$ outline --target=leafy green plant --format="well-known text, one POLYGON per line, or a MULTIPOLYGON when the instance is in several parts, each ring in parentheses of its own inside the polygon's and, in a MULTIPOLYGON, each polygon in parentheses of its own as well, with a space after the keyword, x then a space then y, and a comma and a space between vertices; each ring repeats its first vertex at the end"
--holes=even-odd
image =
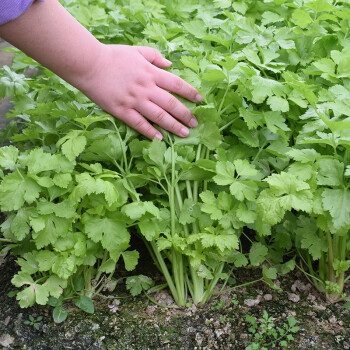
MULTIPOLYGON (((20 118, 21 133, 13 129, 10 134, 13 145, 0 149, 0 209, 9 216, 1 226, 4 247, 19 255, 20 272, 12 280, 22 290, 16 295, 22 306, 52 302, 64 314, 63 301, 72 299, 81 306, 81 297, 93 298, 106 287, 115 285, 114 275, 119 259, 124 259, 126 270, 132 270, 137 262, 138 252, 128 250, 130 232, 138 234, 145 243, 155 264, 162 273, 176 303, 184 307, 191 298, 196 305, 209 301, 220 279, 225 285, 231 276, 230 269, 249 265, 257 267, 263 263, 261 280, 276 288, 273 280, 295 268, 295 247, 298 254, 298 266, 332 301, 340 298, 349 265, 349 115, 348 28, 350 13, 348 2, 319 0, 299 2, 290 0, 240 1, 130 0, 81 2, 61 1, 97 37, 105 43, 155 46, 174 63, 171 70, 199 89, 204 98, 200 107, 184 101, 198 118, 199 124, 185 140, 164 132, 164 141, 148 141, 97 108, 84 96, 44 68, 41 74, 31 79, 22 76, 26 67, 38 64, 19 53, 13 67, 2 71, 6 84, 0 95, 13 94, 14 107, 9 116, 20 118), (19 86, 27 94, 14 93, 19 86)), ((130 290, 142 292, 145 288, 139 280, 130 290)))
POLYGON ((24 324, 27 325, 31 326, 37 330, 41 329, 40 328, 40 323, 43 319, 43 316, 38 316, 37 318, 33 317, 35 316, 29 315, 29 319, 24 321, 24 324))
POLYGON ((289 317, 287 323, 283 323, 283 327, 277 327, 274 321, 274 317, 269 316, 266 310, 263 311, 263 317, 259 319, 251 315, 246 315, 245 319, 250 325, 249 329, 250 337, 253 338, 253 342, 245 350, 266 350, 277 347, 282 348, 287 348, 289 343, 294 340, 293 334, 297 333, 300 328, 296 326, 297 322, 294 317, 289 317))
MULTIPOLYGON (((22 257, 16 261, 22 269, 12 278, 12 283, 21 290, 16 296, 23 308, 37 303, 43 305, 47 304, 50 297, 57 299, 61 297, 65 300, 73 299, 76 305, 89 313, 93 308, 91 299, 106 287, 110 288, 113 284, 114 274, 118 260, 123 258, 126 270, 133 270, 138 261, 138 251, 128 250, 130 237, 128 229, 128 219, 120 213, 120 208, 127 202, 128 194, 121 183, 120 176, 114 171, 105 169, 98 163, 78 163, 74 160, 80 151, 79 141, 84 145, 88 142, 84 136, 71 138, 67 135, 56 143, 62 146, 62 152, 49 153, 40 148, 20 152, 15 146, 7 146, 0 149, 0 167, 6 172, 0 186, 0 204, 2 211, 11 213, 1 227, 3 234, 2 242, 11 242, 11 249, 22 257)), ((83 121, 83 129, 87 127, 86 120, 83 121)), ((99 117, 103 120, 109 117, 99 117)))

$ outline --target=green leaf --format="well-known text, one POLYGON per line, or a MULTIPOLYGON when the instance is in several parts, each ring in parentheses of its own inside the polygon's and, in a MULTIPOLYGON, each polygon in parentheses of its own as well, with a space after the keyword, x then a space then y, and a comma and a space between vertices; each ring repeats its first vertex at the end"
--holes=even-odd
POLYGON ((40 250, 36 256, 36 261, 38 262, 39 270, 40 271, 49 271, 52 267, 56 260, 56 256, 55 253, 52 252, 47 250, 40 250))
POLYGON ((239 245, 238 237, 234 234, 224 234, 216 235, 204 233, 200 234, 202 246, 206 248, 212 247, 216 247, 222 252, 223 252, 227 249, 234 250, 238 249, 239 245))
POLYGON ((294 23, 302 28, 305 28, 313 21, 308 12, 302 9, 298 9, 294 11, 292 17, 294 23))
POLYGON ((71 183, 72 179, 72 177, 70 173, 65 173, 67 174, 61 173, 59 174, 55 174, 53 178, 53 181, 56 186, 63 188, 67 188, 70 183, 71 183))
POLYGON ((225 162, 217 162, 216 167, 216 174, 213 179, 218 185, 228 185, 235 181, 235 167, 233 163, 227 161, 225 162))
POLYGON ((317 182, 319 185, 334 186, 342 186, 344 183, 344 164, 335 159, 327 158, 323 158, 318 160, 319 169, 317 176, 317 182))
POLYGON ((154 138, 149 148, 148 149, 144 149, 144 153, 147 157, 146 156, 146 160, 149 164, 153 164, 157 166, 162 169, 163 167, 164 169, 164 157, 166 149, 165 143, 156 138, 154 138))
POLYGON ((152 202, 148 201, 146 202, 134 202, 126 205, 122 208, 122 212, 130 218, 134 220, 136 219, 140 219, 141 217, 147 213, 151 214, 153 216, 158 218, 159 216, 159 210, 152 202))
POLYGON ((159 237, 159 236, 161 232, 160 228, 156 220, 148 220, 146 221, 141 221, 138 225, 143 236, 149 241, 151 241, 159 237))
POLYGON ((0 148, 0 166, 4 169, 8 169, 12 170, 15 166, 17 161, 19 152, 17 148, 13 146, 8 146, 0 148))
POLYGON ((180 214, 179 218, 179 222, 183 225, 193 223, 197 220, 200 214, 200 207, 198 203, 197 203, 192 199, 185 198, 180 214))
POLYGON ((254 242, 252 245, 252 246, 249 253, 249 258, 251 265, 255 266, 259 266, 262 262, 264 262, 266 257, 268 253, 268 248, 261 243, 259 242, 254 242))
POLYGON ((303 150, 295 149, 295 148, 287 152, 287 155, 294 159, 294 160, 302 163, 305 164, 310 162, 311 163, 315 162, 320 155, 313 149, 301 149, 303 150))
POLYGON ((106 217, 102 218, 94 217, 87 215, 83 215, 83 222, 85 225, 85 230, 88 236, 92 241, 97 242, 101 242, 103 247, 109 251, 116 250, 120 252, 124 250, 128 247, 130 239, 130 234, 126 228, 125 222, 121 220, 117 217, 106 217))
POLYGON ((83 295, 82 294, 79 298, 74 301, 74 304, 82 310, 86 312, 86 313, 93 314, 94 312, 94 304, 92 300, 88 297, 83 295))
POLYGON ((64 237, 68 232, 70 228, 72 220, 58 217, 52 214, 49 215, 44 215, 36 217, 32 217, 30 220, 30 224, 34 231, 32 235, 35 240, 35 243, 38 249, 42 248, 50 244, 54 244, 59 237, 64 237))
POLYGON ((29 216, 31 212, 32 211, 28 208, 22 208, 18 210, 11 223, 11 230, 15 237, 20 241, 24 240, 23 239, 29 235, 30 231, 29 220, 29 216))
POLYGON ((87 141, 85 136, 81 135, 79 135, 77 131, 73 130, 62 139, 57 142, 57 146, 63 145, 62 146, 62 153, 66 156, 68 160, 73 161, 77 158, 79 154, 83 152, 86 146, 87 141))
POLYGON ((131 271, 134 270, 138 262, 139 257, 139 253, 135 250, 133 251, 128 251, 122 252, 122 255, 124 260, 125 268, 127 271, 131 271))
POLYGON ((53 310, 53 318, 55 323, 60 323, 64 322, 67 318, 68 314, 65 308, 61 305, 60 306, 56 306, 53 310))
POLYGON ((267 268, 264 264, 263 267, 263 275, 265 278, 273 280, 277 278, 277 269, 273 267, 267 268))
POLYGON ((234 266, 238 268, 241 267, 248 265, 248 260, 244 254, 238 252, 238 253, 233 256, 233 260, 234 266))
POLYGON ((127 290, 129 290, 132 296, 134 296, 139 295, 142 291, 146 291, 151 287, 154 285, 154 281, 150 278, 146 276, 142 275, 136 275, 138 276, 133 276, 127 277, 126 282, 126 286, 127 290))
POLYGON ((221 219, 223 215, 220 209, 218 209, 217 199, 211 191, 205 191, 200 194, 200 197, 203 202, 203 204, 201 208, 201 211, 206 212, 204 213, 210 214, 211 219, 215 220, 219 220, 221 219))
POLYGON ((18 170, 17 172, 11 173, 5 176, 0 185, 0 206, 2 211, 6 211, 17 210, 23 206, 25 202, 29 204, 33 203, 39 196, 41 189, 39 185, 33 180, 18 170))
POLYGON ((336 230, 338 230, 344 227, 350 227, 350 191, 344 188, 342 189, 332 189, 326 188, 322 194, 322 201, 324 209, 329 212, 332 218, 332 221, 336 230))
POLYGON ((317 227, 313 219, 308 218, 300 215, 298 223, 298 227, 295 231, 296 234, 301 243, 300 242, 301 249, 307 249, 311 257, 315 260, 320 259, 322 252, 326 252, 328 248, 327 242, 323 239, 317 234, 317 227))

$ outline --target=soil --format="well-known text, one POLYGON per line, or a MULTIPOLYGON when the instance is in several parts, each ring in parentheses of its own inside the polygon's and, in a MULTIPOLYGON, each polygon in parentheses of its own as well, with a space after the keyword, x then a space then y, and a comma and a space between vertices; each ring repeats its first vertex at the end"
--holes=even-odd
MULTIPOLYGON (((45 350, 52 349, 97 350, 104 349, 111 350, 182 349, 186 350, 193 349, 245 349, 253 340, 248 329, 251 325, 244 320, 247 314, 254 316, 258 319, 262 318, 264 309, 273 319, 273 323, 280 328, 290 315, 296 318, 300 330, 294 334, 295 340, 288 343, 287 349, 304 349, 331 350, 350 349, 350 312, 343 307, 343 303, 328 304, 319 293, 314 290, 302 274, 296 273, 286 276, 279 281, 282 292, 271 290, 268 286, 261 282, 236 289, 222 294, 203 307, 171 308, 159 307, 148 300, 144 295, 137 297, 129 297, 122 299, 96 299, 95 304, 95 312, 92 316, 70 306, 68 319, 63 324, 55 324, 51 316, 52 308, 36 306, 28 309, 21 309, 14 298, 8 298, 7 293, 14 289, 10 281, 17 268, 14 258, 9 255, 0 261, 0 286, 0 345, 5 349, 20 349, 45 350), (36 317, 43 316, 43 320, 38 322, 39 330, 30 325, 26 325, 24 321, 29 319, 29 315, 36 317)), ((244 269, 236 272, 237 285, 260 278, 261 274, 259 269, 244 269)), ((168 292, 163 290, 151 295, 159 303, 174 306, 172 298, 168 292)), ((114 294, 128 296, 121 284, 114 294)), ((154 269, 150 264, 142 264, 148 271, 154 269)), ((268 337, 265 344, 274 340, 268 337)), ((347 284, 347 295, 350 291, 350 286, 347 284)))

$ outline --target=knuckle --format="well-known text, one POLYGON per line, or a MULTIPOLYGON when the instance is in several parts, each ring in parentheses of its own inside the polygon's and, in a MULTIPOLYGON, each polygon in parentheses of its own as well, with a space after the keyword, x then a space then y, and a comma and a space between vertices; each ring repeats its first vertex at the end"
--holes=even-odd
POLYGON ((143 129, 146 123, 147 123, 146 120, 142 119, 138 119, 140 120, 137 120, 134 126, 135 129, 143 129))
POLYGON ((160 111, 158 111, 155 117, 155 122, 157 123, 161 123, 164 119, 166 117, 166 113, 162 110, 160 111))
POLYGON ((174 120, 171 125, 171 130, 175 132, 175 133, 179 133, 181 129, 181 124, 179 123, 175 120, 174 120))
POLYGON ((148 124, 146 128, 145 127, 145 132, 148 136, 149 135, 153 134, 153 127, 151 125, 147 123, 148 124))
POLYGON ((174 82, 174 86, 177 91, 182 90, 184 85, 183 81, 179 78, 176 78, 174 82))
POLYGON ((148 64, 144 64, 146 65, 142 66, 143 72, 145 79, 146 80, 151 78, 152 76, 153 78, 154 66, 148 62, 148 64))
POLYGON ((172 110, 176 109, 177 105, 177 99, 173 96, 169 98, 167 105, 169 109, 169 110, 174 111, 172 110))
POLYGON ((191 112, 189 110, 185 110, 187 111, 183 114, 185 115, 184 120, 186 123, 189 123, 193 116, 191 112))
POLYGON ((134 104, 134 100, 135 96, 133 92, 130 92, 127 97, 126 95, 123 100, 119 103, 120 106, 126 108, 131 108, 134 104))

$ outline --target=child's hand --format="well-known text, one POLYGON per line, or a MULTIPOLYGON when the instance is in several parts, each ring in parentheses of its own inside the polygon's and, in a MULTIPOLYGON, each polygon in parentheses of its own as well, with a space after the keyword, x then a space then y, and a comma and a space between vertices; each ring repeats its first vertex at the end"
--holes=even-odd
POLYGON ((82 91, 92 100, 108 112, 120 119, 147 137, 152 138, 157 137, 161 139, 162 135, 146 120, 148 119, 174 134, 184 137, 188 135, 189 131, 185 126, 193 127, 197 125, 196 119, 186 107, 166 90, 173 92, 197 103, 202 99, 196 90, 180 78, 162 69, 169 67, 171 63, 162 57, 158 51, 148 47, 138 47, 119 45, 106 45, 102 44, 66 11, 57 0, 47 0, 43 2, 35 1, 26 12, 14 20, 0 26, 0 35, 5 39, 54 72, 62 78, 82 91))
POLYGON ((189 133, 188 127, 183 126, 195 127, 198 123, 188 108, 166 90, 176 93, 194 102, 198 102, 202 99, 197 90, 180 78, 162 69, 170 66, 171 62, 167 60, 156 50, 149 47, 117 45, 101 45, 101 50, 98 54, 94 67, 88 74, 72 79, 72 84, 81 90, 93 101, 107 111, 147 137, 151 139, 155 137, 162 139, 162 135, 147 120, 156 123, 161 127, 181 137, 186 137, 189 133))

